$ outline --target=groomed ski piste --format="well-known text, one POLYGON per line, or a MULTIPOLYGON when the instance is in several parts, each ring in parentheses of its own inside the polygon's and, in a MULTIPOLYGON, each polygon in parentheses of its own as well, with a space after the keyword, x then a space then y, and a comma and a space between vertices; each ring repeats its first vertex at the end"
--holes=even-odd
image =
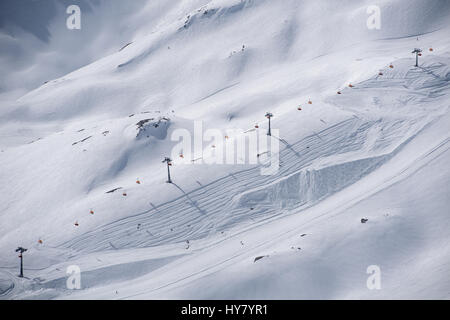
POLYGON ((445 1, 380 1, 381 28, 373 31, 366 26, 370 1, 239 1, 235 0, 185 1, 149 3, 158 19, 145 36, 139 36, 122 49, 80 69, 45 84, 13 101, 3 101, 0 111, 0 299, 450 299, 450 4, 445 1), (280 166, 275 174, 261 175, 261 169, 271 157, 261 155, 260 164, 201 164, 179 157, 173 159, 172 184, 166 183, 166 165, 160 162, 171 153, 178 141, 171 141, 172 132, 183 128, 193 133, 195 121, 202 121, 204 129, 222 129, 224 140, 203 142, 203 162, 207 160, 213 150, 234 142, 248 130, 267 132, 267 111, 273 113, 272 128, 279 130, 278 142, 280 166), (67 289, 67 267, 76 265, 81 269, 81 290, 67 289), (367 284, 369 266, 378 266, 381 272, 381 288, 370 290, 367 284), (19 262, 15 250, 19 245, 29 249, 23 254, 25 278, 17 278, 19 262), (413 48, 423 49, 416 68, 413 48), (228 129, 235 129, 235 135, 225 136, 228 129))

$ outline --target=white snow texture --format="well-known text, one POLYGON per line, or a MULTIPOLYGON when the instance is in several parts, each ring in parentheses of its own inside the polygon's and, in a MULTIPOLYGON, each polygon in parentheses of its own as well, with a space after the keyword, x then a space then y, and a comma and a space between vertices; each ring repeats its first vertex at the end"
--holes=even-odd
MULTIPOLYGON (((40 7, 35 16, 18 24, 0 18, 0 299, 450 299, 450 1, 441 0, 318 1, 278 0, 197 0, 81 1, 81 30, 66 29, 67 1, 32 1, 40 7), (272 128, 279 130, 279 153, 280 165, 276 174, 262 175, 261 168, 275 153, 261 155, 259 164, 209 164, 213 151, 235 142, 248 130, 267 132, 268 124, 264 114, 273 113, 272 128), (184 129, 193 134, 195 122, 201 121, 204 130, 217 129, 224 134, 220 141, 203 141, 203 159, 180 158, 171 135, 184 129), (68 265, 81 268, 81 289, 73 290, 66 287, 68 265), (380 8, 380 29, 370 29, 367 24, 373 4, 380 8), (370 288, 368 266, 379 266, 380 287, 370 288), (19 260, 14 249, 24 246, 24 278, 18 278, 19 260), (166 155, 172 157, 172 184, 167 183, 166 155), (37 29, 39 12, 55 12, 37 29), (412 49, 423 49, 416 68, 412 49)), ((14 1, 5 1, 3 5, 14 11, 14 1)))

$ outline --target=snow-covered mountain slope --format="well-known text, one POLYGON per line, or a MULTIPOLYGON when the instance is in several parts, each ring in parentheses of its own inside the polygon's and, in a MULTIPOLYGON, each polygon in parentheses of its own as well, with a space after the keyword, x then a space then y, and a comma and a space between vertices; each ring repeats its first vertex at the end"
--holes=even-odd
POLYGON ((60 77, 100 58, 117 52, 129 43, 140 37, 150 33, 154 28, 167 19, 171 20, 206 3, 206 1, 162 1, 134 0, 130 2, 126 2, 119 0, 77 0, 76 2, 68 0, 39 0, 27 1, 3 0, 0 4, 0 39, 2 46, 0 52, 0 63, 2 67, 2 78, 0 78, 0 100, 12 99, 40 86, 44 83, 60 77), (81 11, 81 29, 74 30, 66 27, 66 22, 70 15, 66 11, 73 4, 78 5, 81 11))
POLYGON ((0 182, 0 298, 431 298, 450 298, 449 170, 448 165, 450 68, 449 9, 447 1, 381 1, 381 30, 371 30, 366 27, 368 1, 220 1, 180 1, 170 6, 156 6, 160 13, 156 22, 122 50, 35 89, 0 109, 0 182), (171 172, 174 184, 166 184, 166 166, 160 162, 172 153, 177 142, 170 139, 181 128, 194 133, 194 121, 203 121, 204 129, 218 129, 223 135, 220 141, 204 141, 204 160, 210 159, 211 150, 233 144, 248 130, 267 131, 266 111, 273 112, 272 126, 280 135, 271 137, 279 144, 280 167, 276 174, 261 175, 261 164, 192 164, 189 158, 176 157, 171 172), (66 290, 66 267, 77 264, 82 270, 83 291, 66 290), (368 290, 366 268, 371 265, 381 266, 382 290, 368 290), (13 250, 20 245, 30 249, 24 254, 26 279, 15 279, 17 258, 13 250), (417 68, 411 51, 416 46, 424 50, 417 68))

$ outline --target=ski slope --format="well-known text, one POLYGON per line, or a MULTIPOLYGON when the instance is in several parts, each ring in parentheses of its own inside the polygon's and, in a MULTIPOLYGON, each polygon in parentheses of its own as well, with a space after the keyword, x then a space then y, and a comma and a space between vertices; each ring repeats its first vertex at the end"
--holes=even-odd
POLYGON ((158 17, 157 22, 141 25, 134 40, 116 53, 106 52, 101 59, 32 90, 15 101, 3 101, 0 112, 0 195, 0 299, 400 299, 450 298, 450 233, 449 108, 450 76, 449 5, 444 1, 381 1, 382 28, 370 31, 366 26, 368 2, 263 1, 207 0, 145 5, 143 11, 158 17), (171 141, 172 134, 182 128, 194 133, 194 121, 202 121, 204 129, 234 130, 228 140, 203 142, 203 158, 207 161, 215 144, 219 147, 236 142, 247 130, 267 131, 266 111, 273 112, 272 127, 279 130, 278 142, 280 165, 276 175, 261 175, 260 168, 271 158, 264 156, 260 164, 191 164, 189 159, 175 158, 171 172, 174 184, 167 184, 164 157, 170 155, 178 141, 171 141), (81 270, 82 291, 66 289, 66 267, 77 264, 81 270), (368 290, 366 268, 371 265, 381 266, 381 290, 368 290), (18 262, 13 250, 19 245, 30 249, 24 254, 26 279, 15 278, 18 262), (411 51, 416 46, 424 49, 417 68, 411 51))

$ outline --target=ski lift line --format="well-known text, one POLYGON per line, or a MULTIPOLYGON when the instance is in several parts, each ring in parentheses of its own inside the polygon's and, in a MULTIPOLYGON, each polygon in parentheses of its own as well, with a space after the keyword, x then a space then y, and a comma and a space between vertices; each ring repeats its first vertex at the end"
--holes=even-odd
MULTIPOLYGON (((268 219, 266 218, 262 218, 264 219, 260 219, 259 221, 264 221, 268 219)), ((189 225, 188 226, 189 228, 189 225)), ((223 232, 222 231, 222 233, 223 233, 223 232)))
POLYGON ((270 151, 266 151, 262 153, 259 153, 257 156, 259 157, 266 154, 270 153, 270 151))
MULTIPOLYGON (((99 227, 102 229, 115 226, 122 221, 126 220, 127 221, 134 221, 139 218, 143 215, 153 211, 152 209, 140 213, 134 214, 136 215, 126 217, 110 223, 99 227)), ((332 131, 336 127, 344 125, 347 123, 354 122, 354 119, 348 119, 331 126, 323 130, 323 132, 332 131)), ((179 197, 158 206, 160 208, 175 205, 177 201, 184 197, 182 196, 179 197)), ((219 183, 224 180, 230 176, 225 176, 215 181, 211 182, 204 186, 205 187, 215 184, 219 183)), ((258 169, 252 168, 241 170, 235 174, 243 174, 246 172, 251 172, 258 169)), ((294 144, 294 146, 302 143, 306 140, 310 139, 314 136, 311 135, 301 140, 294 144)), ((196 188, 188 193, 191 194, 205 188, 196 188)), ((61 244, 62 247, 74 241, 66 241, 61 244)), ((93 234, 97 229, 86 233, 87 234, 93 234)))
MULTIPOLYGON (((324 131, 331 129, 347 122, 352 121, 352 119, 348 119, 341 122, 331 126, 323 130, 324 131)), ((241 170, 232 174, 231 173, 227 176, 233 176, 236 180, 237 178, 233 175, 254 170, 254 168, 251 168, 247 169, 241 170)), ((312 135, 310 135, 306 137, 301 141, 309 139, 313 137, 313 136, 317 136, 319 139, 323 140, 316 132, 312 135)), ((222 180, 227 178, 228 177, 226 176, 205 185, 203 186, 206 187, 214 183, 216 183, 222 180)), ((193 193, 198 191, 203 188, 198 188, 189 192, 189 193, 193 193)), ((285 140, 278 138, 281 141, 283 141, 287 143, 285 140)), ((159 208, 167 203, 161 205, 157 207, 159 208)), ((147 212, 145 212, 144 212, 140 214, 143 214, 147 212)), ((174 201, 176 200, 175 198, 174 201)), ((149 210, 146 211, 148 212, 149 210)))
MULTIPOLYGON (((30 268, 24 267, 23 270, 25 271, 29 270, 27 271, 42 271, 47 269, 53 266, 54 265, 48 265, 48 266, 40 268, 30 268)), ((0 266, 0 269, 15 269, 17 268, 16 264, 15 266, 10 266, 12 267, 6 266, 0 266)))
MULTIPOLYGON (((261 247, 265 246, 269 243, 273 243, 279 239, 284 237, 291 236, 291 233, 297 232, 299 227, 297 226, 285 232, 286 231, 280 232, 280 234, 254 246, 243 252, 238 253, 224 260, 207 267, 181 278, 159 286, 155 288, 138 293, 130 295, 125 297, 121 297, 120 299, 127 299, 159 290, 193 277, 206 271, 210 270, 226 263, 244 255, 248 254, 249 250, 253 251, 260 250, 261 247)), ((235 238, 244 232, 249 231, 246 229, 234 234, 230 237, 224 239, 218 240, 218 242, 209 246, 216 245, 230 239, 235 238)), ((259 223, 258 225, 250 228, 250 230, 260 225, 259 223)), ((203 248, 207 250, 208 246, 203 248)), ((242 241, 239 242, 244 245, 242 241)), ((328 213, 333 212, 330 210, 328 213)))

